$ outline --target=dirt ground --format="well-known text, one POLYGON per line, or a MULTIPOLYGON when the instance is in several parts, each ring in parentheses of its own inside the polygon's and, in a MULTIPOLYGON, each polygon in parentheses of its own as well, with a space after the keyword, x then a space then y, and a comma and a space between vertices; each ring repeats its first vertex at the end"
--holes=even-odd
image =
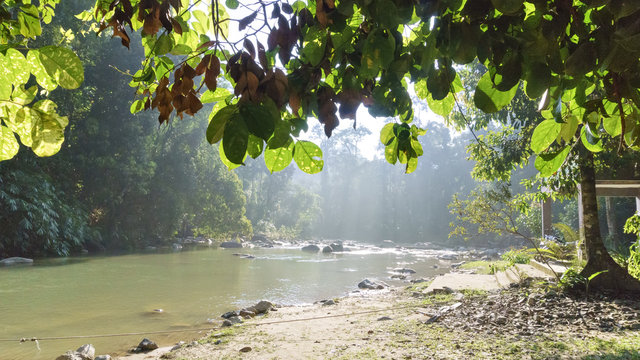
POLYGON ((566 296, 547 289, 527 288, 504 290, 499 292, 465 291, 458 293, 425 293, 425 283, 404 288, 363 291, 338 300, 335 305, 316 304, 302 307, 283 307, 233 326, 219 329, 196 342, 184 345, 171 352, 170 348, 158 349, 152 353, 123 358, 127 360, 156 359, 450 359, 640 359, 640 303, 637 299, 615 300, 604 297, 585 299, 566 296))

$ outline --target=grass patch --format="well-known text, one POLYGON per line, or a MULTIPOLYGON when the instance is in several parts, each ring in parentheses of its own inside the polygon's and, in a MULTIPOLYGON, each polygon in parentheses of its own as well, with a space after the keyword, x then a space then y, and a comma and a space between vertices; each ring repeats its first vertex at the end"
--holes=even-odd
POLYGON ((405 287, 405 290, 411 292, 420 292, 427 288, 433 282, 431 281, 423 281, 425 282, 418 283, 405 287))
POLYGON ((493 274, 496 272, 504 270, 508 267, 510 263, 504 260, 490 261, 477 260, 465 263, 460 266, 461 269, 474 270, 479 274, 493 274))

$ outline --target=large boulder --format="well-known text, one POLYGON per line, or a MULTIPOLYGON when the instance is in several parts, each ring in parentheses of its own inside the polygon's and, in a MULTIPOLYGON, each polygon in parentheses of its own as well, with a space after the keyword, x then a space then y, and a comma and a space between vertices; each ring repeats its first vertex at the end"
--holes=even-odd
POLYGON ((327 253, 332 253, 333 251, 331 247, 329 246, 325 246, 324 248, 323 246, 322 253, 329 254, 327 253))
POLYGON ((144 338, 132 352, 138 353, 143 352, 147 352, 152 351, 158 348, 158 345, 154 342, 146 338, 144 338))
POLYGON ((365 279, 359 283, 358 286, 361 289, 384 289, 384 286, 380 284, 373 282, 367 279, 365 279))
POLYGON ((273 309, 273 305, 272 303, 268 301, 263 300, 257 303, 257 304, 247 308, 245 310, 252 311, 256 314, 262 314, 268 312, 272 307, 273 309))
POLYGON ((26 258, 20 257, 12 257, 1 260, 0 259, 0 264, 3 265, 7 265, 28 264, 33 264, 33 259, 26 258))
POLYGON ((321 249, 316 245, 310 244, 312 245, 308 245, 301 248, 302 251, 309 252, 317 253, 321 249))
POLYGON ((343 247, 342 243, 339 243, 335 242, 337 243, 332 243, 330 246, 333 252, 342 252, 344 251, 344 247, 343 247))
POLYGON ((79 348, 75 351, 68 351, 64 354, 57 357, 56 360, 95 360, 95 348, 90 344, 85 344, 79 348))
POLYGON ((224 241, 226 242, 222 242, 220 245, 221 248, 242 248, 243 246, 241 243, 233 241, 224 241))

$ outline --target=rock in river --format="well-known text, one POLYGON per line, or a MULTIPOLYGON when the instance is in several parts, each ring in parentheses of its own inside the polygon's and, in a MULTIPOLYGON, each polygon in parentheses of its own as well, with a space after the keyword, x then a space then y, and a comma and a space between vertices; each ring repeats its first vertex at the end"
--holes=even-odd
POLYGON ((222 242, 220 245, 221 248, 241 248, 243 247, 241 243, 233 241, 224 241, 226 242, 222 242))
POLYGON ((326 246, 322 249, 322 253, 332 253, 333 251, 331 247, 330 246, 326 246))
POLYGON ((415 274, 416 272, 415 270, 408 268, 396 268, 392 270, 394 272, 402 274, 415 274))
POLYGON ((318 246, 312 244, 312 245, 303 246, 301 250, 307 252, 311 252, 316 253, 321 250, 320 249, 318 246))
POLYGON ((343 247, 342 243, 336 243, 338 242, 330 244, 330 247, 333 252, 342 252, 344 251, 344 247, 343 247))
POLYGON ((365 279, 359 283, 358 286, 359 288, 364 289, 383 289, 384 287, 383 285, 373 282, 367 279, 365 279))
POLYGON ((68 351, 64 354, 56 358, 56 360, 94 360, 95 356, 95 348, 90 344, 85 344, 79 348, 75 351, 68 351))
POLYGON ((5 265, 28 264, 32 264, 33 263, 33 259, 26 258, 20 257, 11 257, 1 260, 0 259, 0 264, 5 265))
POLYGON ((144 338, 132 352, 138 353, 141 352, 148 352, 154 350, 158 348, 158 345, 154 342, 146 338, 144 338))

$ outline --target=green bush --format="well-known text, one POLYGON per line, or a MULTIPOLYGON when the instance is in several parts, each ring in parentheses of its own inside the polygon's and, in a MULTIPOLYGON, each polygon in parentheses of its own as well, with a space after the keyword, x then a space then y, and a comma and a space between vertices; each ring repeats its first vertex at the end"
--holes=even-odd
POLYGON ((502 254, 502 259, 508 262, 510 266, 516 264, 528 264, 532 257, 528 249, 521 249, 517 250, 513 249, 502 254))

